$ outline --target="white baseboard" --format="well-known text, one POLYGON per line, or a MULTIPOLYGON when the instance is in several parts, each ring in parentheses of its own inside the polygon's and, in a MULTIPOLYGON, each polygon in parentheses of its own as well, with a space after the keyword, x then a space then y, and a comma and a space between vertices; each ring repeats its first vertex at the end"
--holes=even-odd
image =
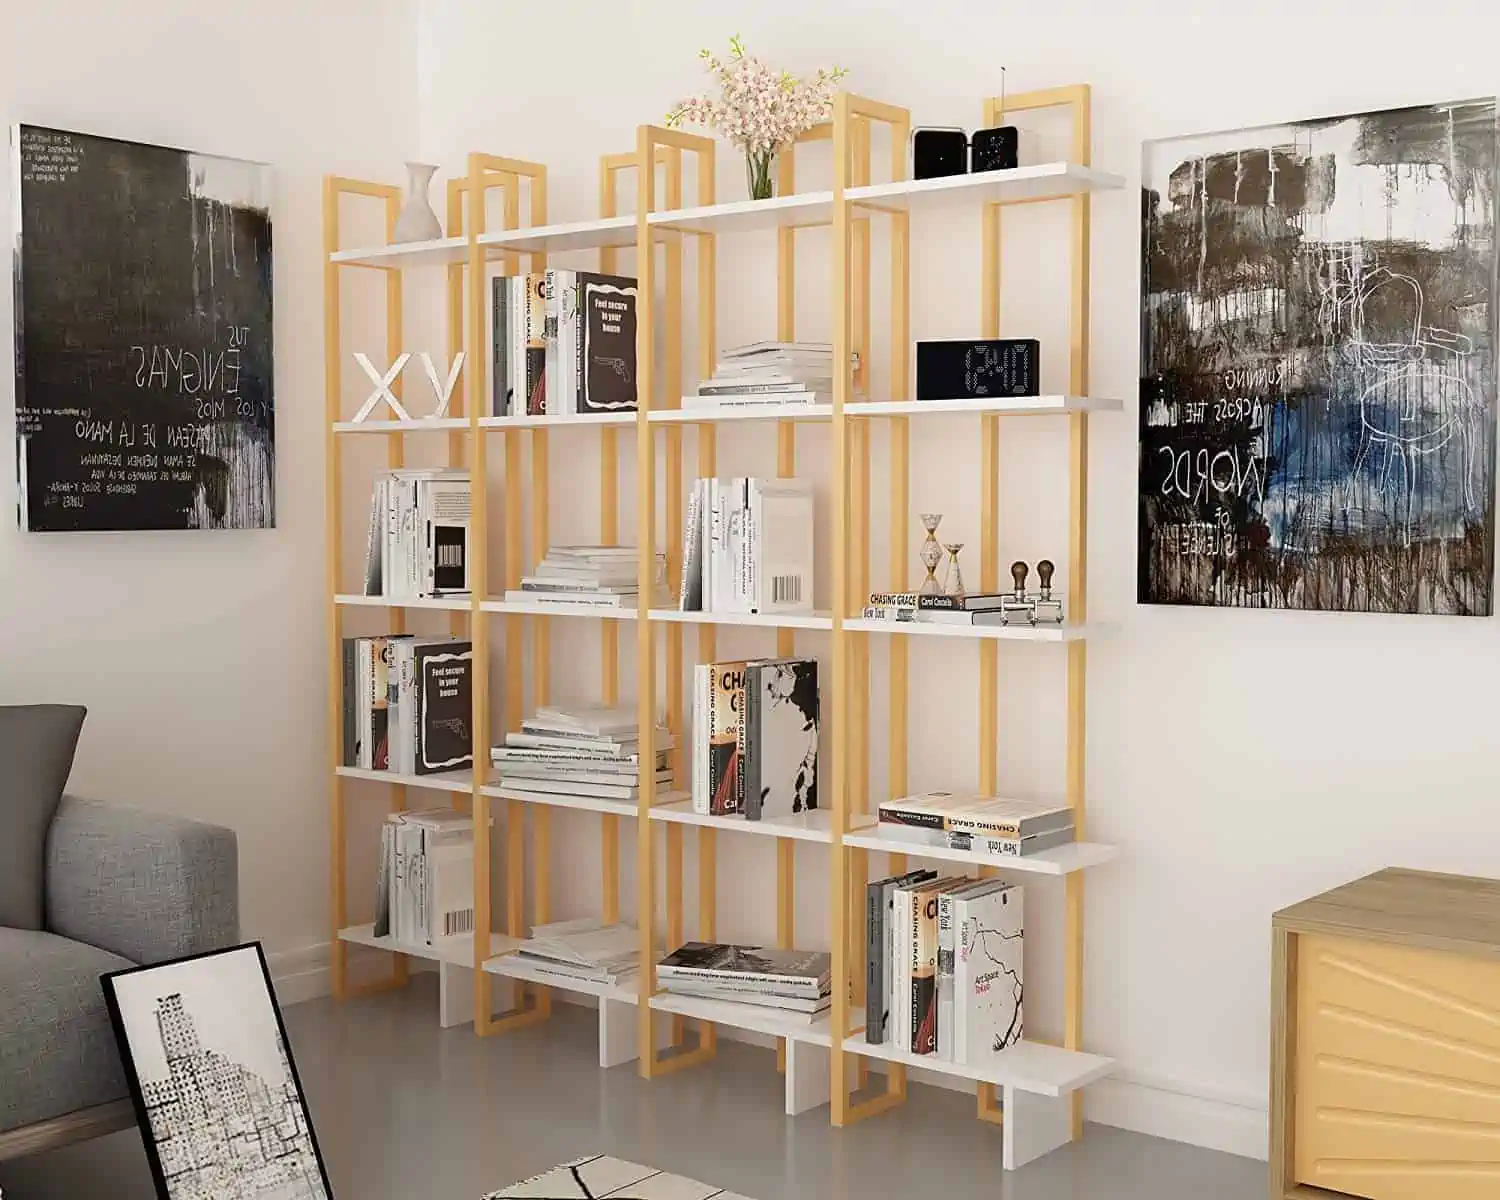
MULTIPOLYGON (((1088 1087, 1086 1094, 1086 1115, 1089 1120, 1137 1132, 1243 1156, 1265 1160, 1268 1150, 1268 1119, 1265 1098, 1252 1095, 1212 1094, 1203 1086, 1121 1072, 1088 1087)), ((279 1003, 283 1008, 331 993, 330 943, 320 943, 267 955, 279 1003)), ((944 1074, 913 1070, 911 1080, 965 1092, 973 1091, 973 1084, 944 1074)), ((774 1039, 757 1033, 720 1027, 721 1036, 763 1047, 774 1045, 774 1039)), ((553 994, 563 1002, 595 1007, 593 997, 557 990, 553 994)), ((413 961, 413 970, 429 965, 413 961)))

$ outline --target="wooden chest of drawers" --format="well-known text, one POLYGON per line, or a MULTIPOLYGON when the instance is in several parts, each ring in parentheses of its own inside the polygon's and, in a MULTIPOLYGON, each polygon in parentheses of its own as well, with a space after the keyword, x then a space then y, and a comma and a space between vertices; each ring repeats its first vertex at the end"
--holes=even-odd
POLYGON ((1389 868, 1278 912, 1273 919, 1272 1049, 1270 1172, 1272 1200, 1328 1200, 1341 1195, 1380 1200, 1496 1200, 1500 1195, 1500 881, 1389 868))

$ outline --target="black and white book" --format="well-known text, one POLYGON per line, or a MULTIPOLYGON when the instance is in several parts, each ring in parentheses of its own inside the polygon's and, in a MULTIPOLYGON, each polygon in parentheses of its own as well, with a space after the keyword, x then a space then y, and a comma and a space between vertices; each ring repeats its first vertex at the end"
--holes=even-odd
POLYGON ((580 390, 576 409, 580 413, 633 411, 637 408, 636 375, 636 279, 581 271, 577 273, 582 325, 579 374, 580 390))
POLYGON ((417 739, 414 756, 414 773, 421 775, 473 767, 472 712, 473 708, 472 677, 473 659, 472 644, 466 640, 434 640, 416 642, 412 648, 416 704, 415 722, 417 739))
POLYGON ((1003 884, 995 888, 962 894, 954 902, 953 1026, 952 1061, 965 1065, 980 1065, 1022 1041, 1023 1035, 1023 949, 1024 945, 1023 890, 1019 885, 1003 884))
POLYGON ((954 970, 957 946, 956 927, 956 913, 959 902, 1012 886, 1002 881, 993 879, 977 879, 939 892, 937 923, 938 934, 937 969, 937 1027, 936 1056, 953 1061, 955 1018, 955 979, 954 970))
POLYGON ((744 814, 750 820, 807 812, 818 808, 820 697, 817 661, 807 658, 755 660, 745 663, 741 737, 744 784, 744 814))
POLYGON ((1004 614, 1000 609, 980 610, 911 608, 867 605, 863 609, 861 615, 864 619, 897 622, 967 626, 996 626, 1004 624, 1004 614))
POLYGON ((926 595, 914 592, 897 593, 885 592, 873 592, 869 594, 868 607, 902 610, 915 609, 921 611, 963 611, 974 612, 998 610, 1012 597, 1003 593, 972 593, 959 597, 944 595, 926 595))
POLYGON ((412 599, 469 594, 471 500, 468 473, 459 469, 395 469, 377 478, 373 486, 365 575, 365 594, 400 599, 412 599))
POLYGON ((662 979, 684 978, 706 980, 725 979, 764 985, 766 990, 812 999, 818 999, 829 987, 832 956, 826 952, 789 950, 721 943, 688 942, 657 963, 657 974, 662 979))
POLYGON ((1029 800, 942 791, 934 791, 881 801, 877 809, 880 836, 900 836, 905 829, 928 834, 928 845, 947 845, 947 834, 960 833, 1017 839, 1070 828, 1074 825, 1074 814, 1070 806, 1047 800, 1029 800))
POLYGON ((920 869, 867 884, 867 968, 866 991, 866 1041, 871 1044, 884 1044, 890 1036, 891 1004, 893 989, 894 934, 893 925, 894 895, 896 888, 922 883, 937 878, 936 870, 920 869))

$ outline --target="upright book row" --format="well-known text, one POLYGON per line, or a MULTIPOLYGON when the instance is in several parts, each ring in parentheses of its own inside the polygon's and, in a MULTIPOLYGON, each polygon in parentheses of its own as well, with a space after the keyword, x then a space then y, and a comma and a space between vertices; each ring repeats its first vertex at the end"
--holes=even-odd
POLYGON ((425 775, 472 767, 472 643, 452 637, 425 638, 413 635, 376 636, 343 640, 343 764, 350 767, 405 774, 425 775))

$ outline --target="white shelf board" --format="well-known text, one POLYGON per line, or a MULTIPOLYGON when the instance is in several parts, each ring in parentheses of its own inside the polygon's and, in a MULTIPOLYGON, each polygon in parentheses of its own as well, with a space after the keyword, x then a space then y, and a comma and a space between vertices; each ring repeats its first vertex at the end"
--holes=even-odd
POLYGON ((721 233, 744 232, 793 226, 827 224, 832 220, 833 196, 831 191, 816 191, 775 197, 764 200, 742 200, 708 206, 656 212, 649 215, 648 225, 685 231, 721 233))
POLYGON ((382 770, 373 770, 349 766, 338 766, 336 773, 341 777, 399 786, 413 787, 467 794, 472 792, 473 778, 472 771, 462 770, 423 775, 399 773, 382 770))
POLYGON ((486 249, 487 257, 493 257, 496 252, 546 253, 614 247, 635 246, 638 226, 634 215, 626 215, 580 221, 489 232, 479 235, 477 242, 486 249))
POLYGON ((630 411, 601 413, 501 416, 482 417, 479 422, 480 427, 492 431, 497 430, 572 427, 635 426, 637 413, 630 411))
POLYGON ((844 1040, 844 1051, 967 1079, 1005 1086, 1044 1096, 1060 1097, 1110 1074, 1115 1069, 1115 1059, 1024 1040, 982 1064, 958 1064, 931 1054, 918 1055, 896 1048, 892 1043, 868 1044, 862 1032, 844 1040))
POLYGON ((656 804, 650 809, 650 819, 676 823, 711 827, 736 832, 830 844, 832 822, 830 810, 822 809, 802 813, 778 815, 751 822, 740 816, 727 816, 696 813, 690 799, 656 804))
POLYGON ((1063 415, 1082 412, 1120 411, 1124 405, 1119 399, 1057 395, 1026 397, 989 397, 894 401, 852 402, 844 406, 846 416, 876 417, 916 416, 946 414, 983 415, 1063 415))
POLYGON ((462 237, 450 237, 423 241, 351 249, 330 253, 330 262, 341 265, 395 268, 444 265, 466 261, 468 245, 467 239, 462 237))
MULTIPOLYGON (((377 937, 373 934, 373 924, 366 924, 339 929, 339 940, 386 951, 403 953, 413 957, 465 967, 473 967, 473 939, 468 934, 446 939, 436 946, 402 943, 389 936, 377 937)), ((491 933, 491 954, 504 954, 513 949, 521 940, 497 933, 491 933)))
POLYGON ((638 816, 637 802, 608 798, 560 793, 529 792, 523 797, 505 796, 500 793, 503 786, 511 786, 525 791, 524 780, 516 779, 509 785, 498 783, 486 784, 481 790, 491 797, 555 807, 612 814, 632 819, 638 816))
POLYGON ((357 422, 338 422, 333 425, 335 434, 380 434, 435 431, 450 432, 469 429, 468 419, 452 418, 376 419, 357 422))
POLYGON ((428 609, 450 611, 469 611, 471 607, 470 598, 465 596, 406 599, 356 594, 339 594, 334 599, 339 606, 402 609, 428 609))
POLYGON ((674 609, 652 608, 649 614, 650 620, 671 623, 730 625, 757 627, 820 630, 831 630, 831 616, 826 612, 798 613, 754 613, 683 611, 674 609))
POLYGON ((915 858, 947 861, 979 867, 990 867, 1010 871, 1059 876, 1114 860, 1119 855, 1119 847, 1110 844, 1079 842, 1058 846, 1032 855, 1011 857, 972 854, 964 851, 882 837, 875 832, 875 823, 861 826, 843 836, 844 845, 891 854, 900 854, 915 858))
POLYGON ((911 210, 963 202, 978 204, 1123 188, 1125 181, 1121 176, 1073 163, 1054 162, 993 171, 918 180, 903 180, 846 189, 845 196, 848 202, 911 210))
POLYGON ((852 618, 843 622, 843 629, 856 632, 960 638, 974 640, 1008 640, 1059 643, 1083 639, 1086 635, 1086 625, 1059 625, 1017 626, 948 624, 919 621, 898 621, 879 618, 852 618))
POLYGON ((728 404, 705 406, 690 406, 686 402, 689 398, 684 396, 684 406, 679 409, 652 409, 647 418, 653 423, 712 423, 738 421, 755 421, 786 420, 806 422, 826 421, 832 418, 832 404, 728 404))
POLYGON ((650 998, 650 1008, 779 1037, 784 1037, 827 1047, 831 1046, 831 1014, 826 1012, 811 1024, 794 1014, 770 1007, 661 992, 650 998))
POLYGON ((623 985, 613 985, 574 978, 545 970, 534 960, 523 957, 516 952, 524 942, 519 940, 507 952, 486 961, 483 970, 492 974, 539 984, 568 991, 634 1004, 638 1002, 638 978, 630 975, 623 985))
POLYGON ((634 607, 613 607, 561 602, 555 603, 488 600, 481 603, 481 610, 490 613, 574 617, 589 617, 618 620, 637 620, 638 610, 634 607))

